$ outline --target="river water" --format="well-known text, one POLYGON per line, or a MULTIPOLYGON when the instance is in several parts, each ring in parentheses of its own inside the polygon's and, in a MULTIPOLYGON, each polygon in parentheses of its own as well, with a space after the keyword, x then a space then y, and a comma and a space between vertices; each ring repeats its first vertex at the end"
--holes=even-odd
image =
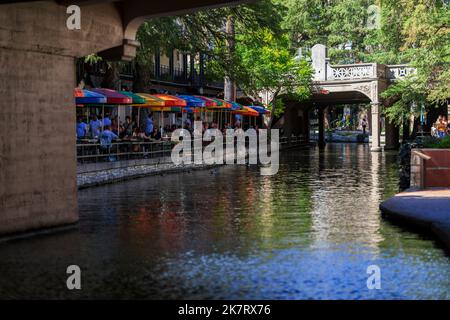
POLYGON ((273 177, 261 176, 257 167, 225 166, 212 170, 145 178, 79 191, 80 223, 72 230, 9 242, 0 243, 0 298, 138 298, 161 299, 181 298, 196 299, 427 299, 450 299, 450 259, 441 247, 430 238, 407 230, 381 219, 378 204, 398 191, 398 170, 395 153, 370 153, 368 145, 345 144, 330 144, 324 149, 291 150, 282 154, 279 173, 273 177), (82 269, 82 291, 69 291, 66 287, 66 268, 74 263, 82 269), (381 272, 381 289, 369 290, 367 286, 367 267, 377 265, 381 272))

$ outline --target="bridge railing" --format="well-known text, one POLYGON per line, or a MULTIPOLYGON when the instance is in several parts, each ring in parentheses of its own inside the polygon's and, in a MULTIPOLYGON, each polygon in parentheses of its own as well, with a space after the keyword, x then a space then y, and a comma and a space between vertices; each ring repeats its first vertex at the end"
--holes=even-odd
POLYGON ((412 74, 416 74, 416 69, 409 66, 405 64, 400 64, 398 65, 388 65, 386 66, 387 72, 387 78, 390 80, 395 80, 402 79, 412 74))
POLYGON ((393 65, 385 65, 374 63, 361 63, 359 64, 333 65, 327 65, 327 80, 355 80, 379 78, 385 78, 392 81, 402 79, 416 72, 416 69, 405 64, 393 65))
POLYGON ((327 74, 327 80, 349 80, 375 78, 377 75, 376 64, 372 63, 365 63, 363 64, 330 65, 327 74))

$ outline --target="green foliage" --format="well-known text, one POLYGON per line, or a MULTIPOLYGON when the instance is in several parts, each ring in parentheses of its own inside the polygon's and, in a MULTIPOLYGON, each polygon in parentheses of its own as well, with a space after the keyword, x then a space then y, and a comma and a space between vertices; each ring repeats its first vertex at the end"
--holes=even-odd
POLYGON ((383 94, 384 98, 396 101, 387 111, 387 116, 400 123, 402 115, 417 114, 414 106, 423 103, 429 108, 444 102, 450 97, 450 13, 448 5, 441 1, 415 0, 385 1, 381 1, 382 17, 382 27, 374 36, 373 43, 379 43, 378 47, 369 57, 375 61, 382 63, 407 63, 416 68, 417 72, 409 78, 395 83, 383 94))
POLYGON ((311 0, 284 0, 287 9, 283 25, 288 32, 295 47, 310 47, 317 43, 321 43, 329 47, 329 53, 332 63, 375 62, 386 64, 408 64, 417 70, 416 74, 405 80, 398 81, 385 92, 383 97, 395 103, 386 111, 386 115, 399 124, 406 116, 417 115, 417 105, 425 104, 427 108, 443 103, 450 97, 450 17, 448 1, 440 0, 337 0, 333 1, 311 0), (379 9, 379 26, 374 28, 368 22, 373 18, 370 11, 371 5, 376 5, 379 9))
POLYGON ((287 35, 277 36, 267 29, 260 30, 260 41, 256 43, 250 35, 242 35, 237 37, 238 43, 236 50, 236 54, 243 68, 240 77, 245 78, 246 81, 242 83, 244 89, 253 92, 264 90, 274 93, 284 91, 287 93, 296 93, 300 97, 308 98, 312 71, 308 64, 304 61, 295 61, 290 53, 290 44, 287 35))
POLYGON ((138 39, 141 43, 141 47, 138 53, 138 63, 144 65, 152 61, 158 48, 165 48, 169 50, 173 48, 195 55, 199 53, 204 54, 205 58, 206 79, 213 80, 227 76, 235 82, 239 88, 254 96, 261 91, 269 91, 274 97, 277 115, 284 110, 282 101, 275 101, 279 93, 296 95, 299 100, 309 97, 310 91, 312 71, 307 62, 294 60, 292 46, 289 38, 282 27, 282 20, 287 8, 279 1, 262 0, 251 4, 230 8, 223 8, 203 11, 192 14, 169 18, 159 18, 145 23, 138 32, 138 39), (234 34, 227 33, 224 27, 229 19, 234 22, 234 34), (230 45, 231 40, 235 45, 230 45))
POLYGON ((236 55, 242 67, 238 77, 238 83, 242 89, 251 95, 255 95, 259 92, 264 91, 269 93, 272 97, 270 105, 272 109, 272 120, 274 116, 279 117, 284 111, 284 106, 283 99, 278 99, 279 94, 289 95, 300 101, 308 98, 311 93, 311 89, 312 69, 306 61, 302 60, 299 61, 294 59, 291 54, 289 39, 287 35, 283 35, 277 36, 268 29, 261 29, 259 37, 259 41, 255 42, 249 35, 242 35, 237 37, 238 43, 236 50, 236 55))
POLYGON ((260 27, 268 28, 275 33, 280 33, 281 15, 281 6, 272 4, 270 0, 263 0, 252 4, 235 7, 212 9, 175 17, 165 17, 152 19, 143 24, 138 32, 137 38, 142 45, 138 53, 138 59, 140 63, 144 64, 152 60, 152 56, 161 48, 166 53, 175 48, 186 53, 197 54, 201 53, 207 56, 213 67, 220 71, 225 71, 232 75, 236 66, 227 55, 226 41, 228 36, 224 27, 227 18, 231 16, 235 23, 236 35, 245 34, 251 35, 257 40, 260 27))
POLYGON ((84 62, 88 64, 92 65, 98 62, 104 60, 101 57, 96 54, 91 54, 84 57, 84 62))
POLYGON ((441 138, 427 137, 423 139, 422 144, 424 148, 429 148, 446 149, 450 149, 450 135, 448 135, 443 138, 441 138))
POLYGON ((286 1, 287 11, 283 25, 288 32, 295 47, 304 47, 309 48, 318 43, 321 43, 329 47, 329 55, 333 63, 351 63, 361 60, 366 49, 365 44, 366 37, 371 33, 371 29, 367 27, 368 11, 369 5, 373 4, 374 0, 347 0, 333 1, 311 0, 290 0, 286 1))

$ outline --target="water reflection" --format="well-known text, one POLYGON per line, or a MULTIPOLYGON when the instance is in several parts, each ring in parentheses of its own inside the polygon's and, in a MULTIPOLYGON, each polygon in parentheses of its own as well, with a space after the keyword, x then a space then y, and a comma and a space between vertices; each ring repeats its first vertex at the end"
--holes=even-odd
POLYGON ((79 193, 80 221, 78 230, 31 239, 0 244, 0 297, 5 298, 205 298, 292 299, 315 298, 320 299, 449 298, 450 260, 433 241, 401 229, 382 220, 378 208, 379 202, 397 191, 397 170, 395 153, 369 153, 368 146, 352 144, 329 144, 325 150, 313 149, 298 150, 282 154, 279 173, 272 177, 260 175, 258 167, 226 166, 215 170, 151 177, 108 186, 84 190, 79 193), (69 293, 65 288, 65 268, 70 264, 79 264, 83 271, 83 291, 69 293), (375 263, 382 268, 382 290, 371 291, 366 288, 366 267, 375 263))

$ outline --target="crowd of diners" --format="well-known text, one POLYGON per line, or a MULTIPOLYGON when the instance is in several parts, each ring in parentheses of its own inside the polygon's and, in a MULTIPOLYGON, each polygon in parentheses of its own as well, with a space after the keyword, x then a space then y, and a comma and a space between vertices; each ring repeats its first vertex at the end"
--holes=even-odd
POLYGON ((446 120, 446 116, 441 115, 433 125, 431 129, 431 134, 433 137, 440 138, 450 135, 450 121, 446 120))
POLYGON ((241 128, 245 130, 250 128, 258 130, 260 128, 256 125, 245 124, 243 128, 240 117, 234 117, 234 123, 227 122, 219 127, 218 123, 214 121, 210 122, 203 122, 200 117, 192 114, 187 115, 184 120, 178 117, 175 124, 169 124, 158 126, 154 123, 153 113, 149 112, 140 122, 139 126, 136 117, 126 116, 124 121, 119 121, 117 116, 111 118, 109 113, 105 113, 104 118, 96 114, 92 114, 88 123, 80 115, 77 119, 76 130, 77 140, 82 141, 84 140, 100 142, 102 144, 110 144, 115 141, 159 141, 165 138, 170 138, 172 132, 178 129, 185 129, 193 133, 193 121, 202 121, 202 126, 203 132, 209 129, 219 129, 225 134, 227 129, 236 129, 241 128))

